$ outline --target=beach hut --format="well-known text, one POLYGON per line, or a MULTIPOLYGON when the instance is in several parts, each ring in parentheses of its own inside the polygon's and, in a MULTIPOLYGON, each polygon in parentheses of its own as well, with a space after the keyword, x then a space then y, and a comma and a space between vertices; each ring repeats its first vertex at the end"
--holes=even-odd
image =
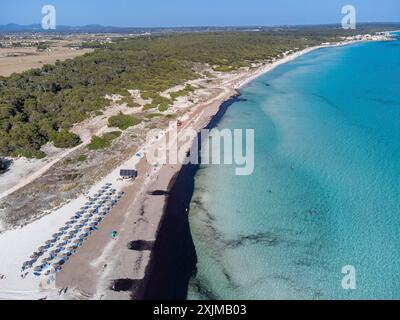
POLYGON ((121 169, 120 172, 120 178, 123 180, 135 180, 137 178, 138 174, 138 172, 136 170, 132 169, 121 169))

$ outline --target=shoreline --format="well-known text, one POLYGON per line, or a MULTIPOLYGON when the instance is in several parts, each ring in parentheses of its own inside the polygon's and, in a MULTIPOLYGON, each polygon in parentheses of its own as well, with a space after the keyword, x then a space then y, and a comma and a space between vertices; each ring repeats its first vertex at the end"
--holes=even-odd
MULTIPOLYGON (((196 250, 191 235, 189 220, 190 211, 186 211, 189 207, 194 191, 195 176, 201 165, 186 164, 177 172, 171 180, 168 189, 168 196, 165 201, 162 217, 156 238, 156 244, 151 253, 149 264, 147 268, 143 285, 137 298, 147 300, 155 300, 159 299, 176 300, 187 299, 187 292, 190 279, 196 272, 197 258, 196 250), (181 238, 176 233, 175 224, 180 224, 181 238), (186 257, 188 260, 186 264, 180 261, 186 257), (180 199, 179 205, 175 205, 176 199, 180 199), (182 247, 182 243, 187 245, 182 247), (176 279, 180 281, 171 281, 176 279)), ((216 127, 230 106, 239 99, 241 94, 238 90, 242 88, 259 77, 273 70, 281 65, 288 63, 308 53, 325 48, 345 46, 365 42, 357 40, 328 45, 324 45, 307 48, 287 56, 271 64, 266 65, 257 70, 240 82, 234 88, 236 94, 221 102, 219 109, 202 129, 211 129, 216 127)), ((201 151, 201 144, 197 148, 201 151)))
MULTIPOLYGON (((191 234, 189 219, 189 206, 194 192, 195 184, 195 177, 201 165, 189 163, 183 166, 170 182, 168 189, 168 196, 164 207, 164 211, 146 274, 145 282, 141 292, 139 298, 145 300, 181 300, 187 298, 188 283, 191 277, 196 273, 197 257, 196 251, 191 234), (162 270, 162 272, 157 272, 157 270, 162 270)), ((238 94, 223 102, 217 113, 212 117, 204 129, 211 129, 215 128, 230 106, 239 99, 240 94, 238 94)), ((201 146, 200 143, 197 148, 200 156, 201 146)))
MULTIPOLYGON (((48 295, 55 299, 71 298, 76 299, 101 298, 110 299, 137 299, 141 297, 152 297, 152 288, 162 290, 151 284, 153 272, 163 266, 163 260, 156 261, 162 257, 158 254, 160 239, 167 243, 171 232, 167 232, 169 223, 174 217, 171 212, 177 210, 168 206, 179 188, 179 182, 186 184, 188 178, 194 179, 197 169, 193 171, 185 169, 182 165, 163 165, 155 171, 144 158, 138 159, 131 158, 127 162, 132 166, 134 161, 139 173, 139 179, 132 184, 120 184, 117 188, 121 188, 128 194, 105 220, 105 222, 66 264, 64 270, 57 275, 56 291, 66 287, 70 288, 67 296, 48 295), (146 241, 153 244, 147 250, 127 249, 128 242, 146 241), (133 283, 122 290, 110 290, 110 282, 123 282, 133 283), (109 241, 109 230, 119 230, 119 236, 118 241, 109 241), (108 266, 105 272, 102 267, 105 262, 108 266), (161 195, 156 195, 156 191, 161 191, 161 195)), ((221 116, 221 110, 228 107, 239 95, 238 90, 255 79, 283 64, 287 63, 310 52, 323 48, 347 45, 363 41, 349 41, 328 45, 310 47, 286 56, 272 63, 266 64, 255 70, 234 74, 227 79, 222 79, 218 87, 220 93, 185 113, 187 124, 183 127, 192 127, 198 131, 210 125, 217 124, 221 116)), ((36 228, 43 229, 43 223, 46 227, 51 220, 59 219, 56 214, 49 214, 33 224, 5 235, 5 239, 16 236, 26 229, 36 228)), ((190 248, 191 235, 187 233, 189 226, 187 221, 183 220, 181 224, 182 231, 186 236, 186 245, 181 249, 190 248)), ((64 217, 68 215, 67 208, 74 211, 74 206, 79 207, 79 201, 72 202, 56 212, 64 217)), ((187 208, 193 193, 187 193, 189 189, 184 188, 186 201, 178 209, 187 208)), ((117 175, 117 169, 96 184, 99 185, 110 180, 113 175, 117 175)), ((171 294, 181 297, 186 292, 182 288, 171 294)), ((22 251, 27 251, 32 244, 19 244, 24 247, 22 251)), ((188 275, 187 271, 181 281, 182 283, 189 280, 188 275)), ((169 277, 169 273, 165 271, 164 276, 169 277)), ((168 289, 168 283, 163 285, 168 289)), ((183 216, 187 219, 187 214, 183 216)))
MULTIPOLYGON (((178 300, 187 299, 187 292, 190 279, 196 272, 197 260, 196 248, 193 242, 189 223, 190 203, 194 193, 195 177, 201 165, 186 164, 177 172, 171 180, 168 188, 168 192, 155 242, 142 286, 137 294, 137 299, 150 300, 178 300), (178 224, 180 233, 175 232, 178 224), (181 259, 187 259, 186 263, 181 259)), ((343 46, 361 42, 362 41, 353 41, 332 45, 324 45, 307 48, 287 56, 271 64, 266 65, 257 70, 233 87, 236 93, 226 100, 222 101, 217 111, 201 129, 211 129, 216 127, 230 106, 241 98, 239 90, 259 77, 264 75, 278 67, 311 52, 325 48, 343 46)), ((198 151, 202 146, 198 144, 198 151)))

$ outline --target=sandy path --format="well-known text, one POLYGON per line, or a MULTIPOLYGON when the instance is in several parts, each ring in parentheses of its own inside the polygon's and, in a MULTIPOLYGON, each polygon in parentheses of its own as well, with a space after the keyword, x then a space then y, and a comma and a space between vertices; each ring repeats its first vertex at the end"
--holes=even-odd
MULTIPOLYGON (((12 187, 5 191, 0 194, 0 200, 5 197, 17 191, 27 185, 33 182, 40 177, 45 173, 53 166, 60 161, 75 151, 79 149, 84 147, 90 143, 91 139, 92 138, 88 138, 79 145, 63 152, 52 160, 36 171, 22 178, 22 180, 12 187)), ((94 134, 98 135, 102 134, 107 128, 105 125, 94 134)))

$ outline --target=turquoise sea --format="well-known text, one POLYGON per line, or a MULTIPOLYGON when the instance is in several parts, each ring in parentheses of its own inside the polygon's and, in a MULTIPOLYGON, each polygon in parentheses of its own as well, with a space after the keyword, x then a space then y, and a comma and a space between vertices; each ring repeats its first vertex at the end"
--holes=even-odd
POLYGON ((342 47, 320 49, 279 67, 255 80, 241 90, 240 100, 229 107, 217 128, 255 128, 255 172, 249 176, 235 176, 235 166, 202 166, 195 177, 195 191, 191 202, 190 225, 198 257, 198 273, 190 282, 188 299, 400 299, 400 40, 389 42, 371 42, 342 47), (356 290, 342 289, 342 268, 347 265, 355 266, 356 274, 356 290))

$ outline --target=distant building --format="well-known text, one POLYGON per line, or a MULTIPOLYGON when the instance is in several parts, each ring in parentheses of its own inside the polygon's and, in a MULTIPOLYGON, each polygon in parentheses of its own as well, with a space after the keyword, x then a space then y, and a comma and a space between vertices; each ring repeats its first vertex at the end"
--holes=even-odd
POLYGON ((138 176, 138 172, 136 170, 130 169, 121 169, 120 172, 120 178, 124 180, 134 180, 138 176))

